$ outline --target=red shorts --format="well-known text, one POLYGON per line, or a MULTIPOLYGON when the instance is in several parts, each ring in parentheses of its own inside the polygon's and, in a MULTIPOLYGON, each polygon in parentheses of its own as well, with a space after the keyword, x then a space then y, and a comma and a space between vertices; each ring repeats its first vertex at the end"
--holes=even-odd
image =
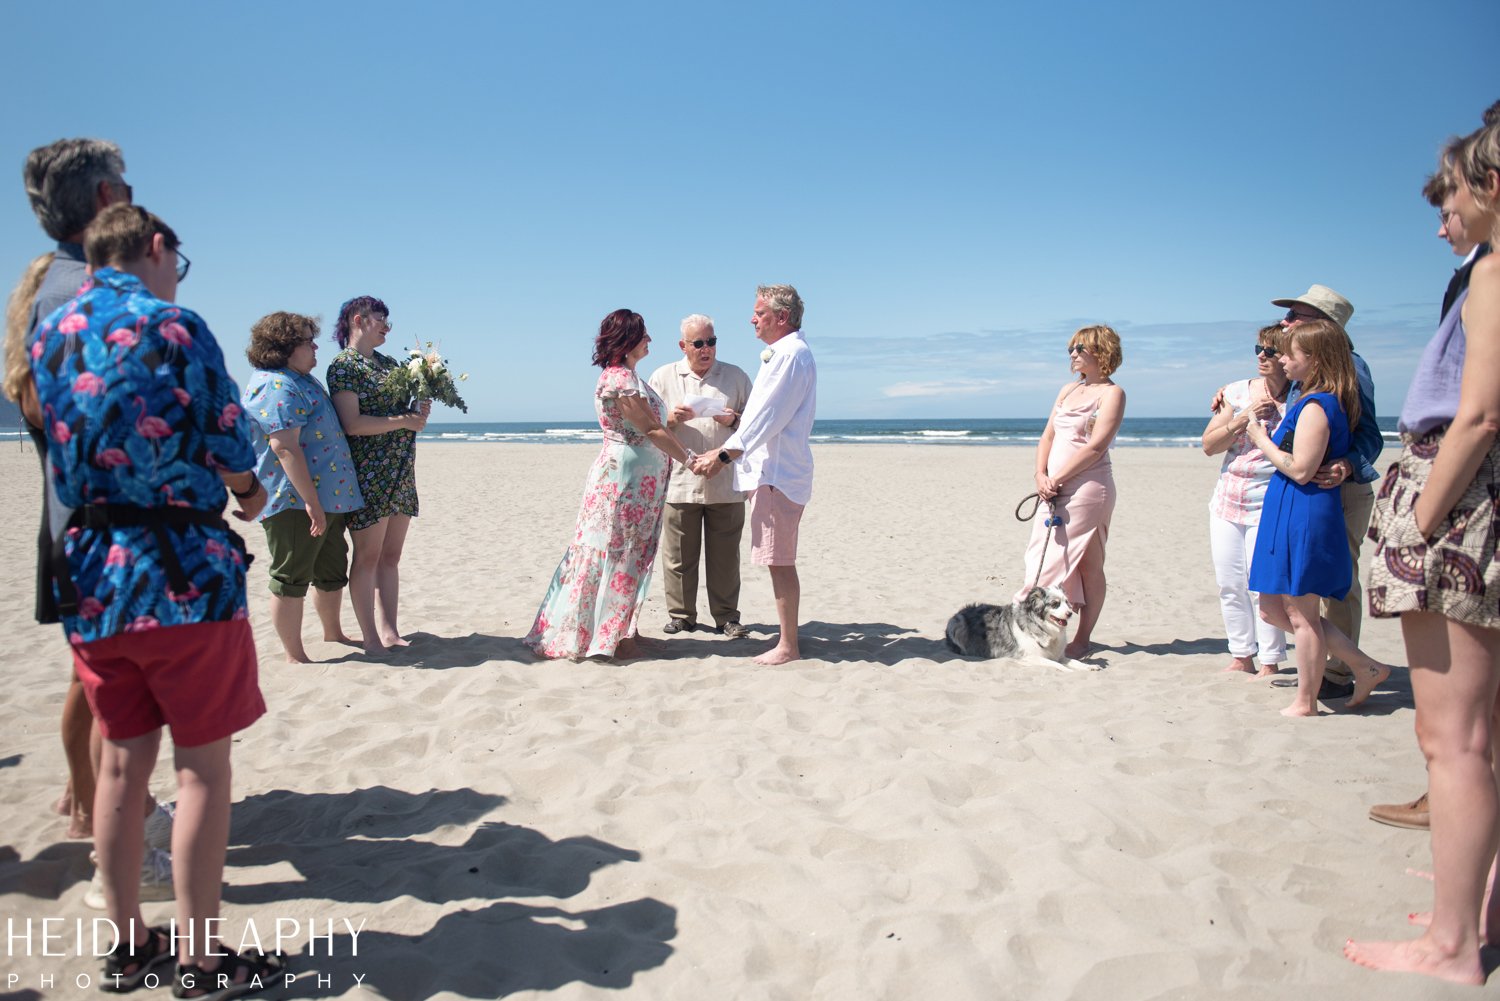
POLYGON ((189 747, 212 743, 249 726, 267 710, 258 686, 258 664, 249 622, 243 619, 168 627, 121 634, 72 647, 75 669, 102 735, 110 740, 128 740, 169 725, 175 745, 189 747))
POLYGON ((794 503, 775 487, 763 485, 757 488, 750 497, 749 516, 751 531, 751 561, 753 565, 774 566, 794 565, 796 561, 799 524, 805 506, 794 503))

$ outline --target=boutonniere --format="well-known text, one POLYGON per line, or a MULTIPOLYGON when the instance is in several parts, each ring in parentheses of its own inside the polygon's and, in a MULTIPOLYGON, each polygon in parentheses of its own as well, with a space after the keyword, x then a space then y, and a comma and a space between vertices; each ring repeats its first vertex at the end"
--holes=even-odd
POLYGON ((762 363, 767 363, 774 357, 774 350, 768 347, 761 352, 760 357, 762 363))

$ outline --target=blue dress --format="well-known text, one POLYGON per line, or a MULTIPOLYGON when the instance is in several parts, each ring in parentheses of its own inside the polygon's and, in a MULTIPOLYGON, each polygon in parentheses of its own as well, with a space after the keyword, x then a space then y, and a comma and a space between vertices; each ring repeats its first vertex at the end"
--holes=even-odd
MULTIPOLYGON (((1300 486, 1278 470, 1268 485, 1249 575, 1249 589, 1258 593, 1296 596, 1310 594, 1342 600, 1351 586, 1352 565, 1346 536, 1340 490, 1320 488, 1310 481, 1300 486)), ((1328 419, 1330 437, 1322 462, 1348 454, 1352 440, 1347 418, 1333 393, 1304 394, 1290 407, 1271 439, 1279 447, 1290 437, 1304 407, 1313 402, 1321 406, 1328 419)))

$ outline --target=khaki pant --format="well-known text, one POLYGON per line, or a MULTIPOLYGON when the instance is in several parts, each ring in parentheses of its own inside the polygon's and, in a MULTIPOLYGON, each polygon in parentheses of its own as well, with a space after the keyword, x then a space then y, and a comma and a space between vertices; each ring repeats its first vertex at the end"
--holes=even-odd
POLYGON ((740 590, 740 542, 745 519, 745 504, 739 502, 726 504, 666 504, 662 545, 663 576, 669 616, 693 623, 697 621, 696 607, 700 554, 704 557, 709 610, 717 626, 740 621, 738 605, 740 590))
MULTIPOLYGON (((1324 615, 1358 646, 1362 617, 1362 591, 1359 579, 1359 552, 1368 528, 1374 500, 1374 483, 1361 484, 1347 481, 1340 487, 1346 531, 1346 536, 1352 563, 1351 587, 1343 601, 1324 599, 1324 615)), ((1330 654, 1325 676, 1335 683, 1347 683, 1352 681, 1352 670, 1330 654)))

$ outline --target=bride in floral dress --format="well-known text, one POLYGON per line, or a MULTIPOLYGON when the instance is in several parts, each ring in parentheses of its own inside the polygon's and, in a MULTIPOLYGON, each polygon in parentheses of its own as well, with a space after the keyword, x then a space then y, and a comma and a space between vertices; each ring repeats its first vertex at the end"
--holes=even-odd
POLYGON ((597 656, 625 659, 641 655, 636 643, 637 620, 647 595, 659 539, 671 458, 686 465, 695 457, 665 429, 665 404, 636 373, 637 363, 648 354, 650 339, 641 315, 621 308, 604 317, 595 344, 593 362, 603 369, 595 390, 595 408, 604 437, 603 446, 588 475, 572 542, 565 552, 524 642, 541 657, 578 659, 597 656))

